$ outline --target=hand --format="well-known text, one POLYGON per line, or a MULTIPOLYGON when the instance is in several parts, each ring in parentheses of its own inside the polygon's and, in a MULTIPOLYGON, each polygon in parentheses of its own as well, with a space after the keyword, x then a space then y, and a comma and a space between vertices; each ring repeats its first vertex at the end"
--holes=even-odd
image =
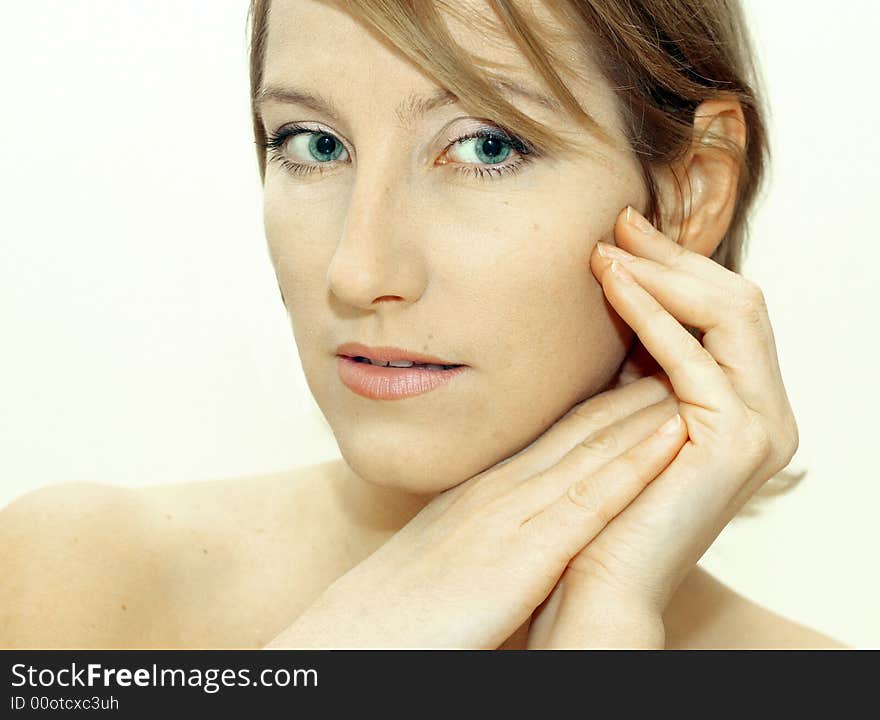
POLYGON ((553 593, 536 613, 529 632, 529 647, 634 647, 662 647, 662 613, 682 580, 749 497, 765 482, 788 464, 798 446, 798 431, 779 370, 774 338, 761 290, 750 281, 707 258, 673 243, 633 209, 630 214, 645 221, 647 232, 619 217, 615 225, 617 247, 600 244, 591 257, 591 266, 612 306, 669 376, 690 436, 671 464, 589 544, 572 559, 553 593), (680 323, 702 330, 702 343, 680 323))
POLYGON ((656 361, 636 338, 625 358, 618 373, 610 387, 621 387, 643 377, 651 375, 665 375, 656 361))
POLYGON ((571 558, 601 531, 606 522, 630 502, 671 461, 687 437, 677 412, 678 406, 666 377, 646 377, 619 389, 609 390, 575 406, 524 451, 432 499, 412 520, 369 557, 340 578, 266 648, 448 648, 495 649, 519 628, 553 589, 571 558), (669 418, 679 419, 668 434, 655 432, 669 418))

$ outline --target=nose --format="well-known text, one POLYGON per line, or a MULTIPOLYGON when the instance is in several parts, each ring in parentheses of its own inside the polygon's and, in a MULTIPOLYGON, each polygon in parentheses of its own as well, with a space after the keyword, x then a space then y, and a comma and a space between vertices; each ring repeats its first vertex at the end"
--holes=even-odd
POLYGON ((388 180, 390 170, 386 170, 383 178, 377 178, 376 174, 359 176, 354 183, 343 228, 328 268, 327 279, 329 289, 342 302, 361 309, 376 309, 379 303, 393 300, 410 303, 416 302, 424 291, 427 275, 418 235, 418 213, 411 195, 403 187, 388 180))

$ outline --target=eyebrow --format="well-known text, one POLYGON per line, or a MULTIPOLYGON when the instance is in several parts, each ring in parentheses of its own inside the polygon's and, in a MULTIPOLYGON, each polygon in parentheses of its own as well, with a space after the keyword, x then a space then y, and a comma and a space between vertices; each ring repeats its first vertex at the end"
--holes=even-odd
MULTIPOLYGON (((256 95, 254 104, 257 109, 270 100, 288 104, 298 104, 325 115, 338 118, 342 115, 330 99, 318 93, 312 93, 289 86, 268 85, 260 89, 256 95)), ((411 94, 395 108, 396 117, 404 127, 411 128, 419 118, 441 107, 458 102, 458 97, 449 90, 441 90, 429 95, 411 94)), ((488 82, 498 89, 536 104, 555 112, 560 111, 560 103, 547 95, 508 78, 498 77, 490 77, 488 82)))

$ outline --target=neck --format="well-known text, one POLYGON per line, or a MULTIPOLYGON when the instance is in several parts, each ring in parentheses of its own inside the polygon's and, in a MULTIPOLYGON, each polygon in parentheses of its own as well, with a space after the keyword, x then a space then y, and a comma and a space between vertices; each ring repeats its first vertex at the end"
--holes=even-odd
POLYGON ((352 470, 342 458, 332 463, 334 492, 340 509, 347 521, 357 528, 369 532, 390 535, 395 533, 405 525, 439 493, 425 494, 418 494, 381 486, 365 481, 352 470))

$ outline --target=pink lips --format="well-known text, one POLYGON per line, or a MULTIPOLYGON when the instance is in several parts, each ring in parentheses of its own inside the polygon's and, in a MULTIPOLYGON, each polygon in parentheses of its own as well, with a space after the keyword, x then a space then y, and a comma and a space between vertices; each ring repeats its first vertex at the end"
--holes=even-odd
POLYGON ((397 400, 426 393, 445 385, 466 370, 468 366, 428 355, 388 346, 372 347, 358 343, 345 343, 337 348, 337 363, 340 380, 352 391, 364 397, 381 400, 397 400), (398 367, 374 365, 367 360, 382 362, 407 361, 415 363, 433 365, 458 365, 452 368, 408 367, 398 367))

